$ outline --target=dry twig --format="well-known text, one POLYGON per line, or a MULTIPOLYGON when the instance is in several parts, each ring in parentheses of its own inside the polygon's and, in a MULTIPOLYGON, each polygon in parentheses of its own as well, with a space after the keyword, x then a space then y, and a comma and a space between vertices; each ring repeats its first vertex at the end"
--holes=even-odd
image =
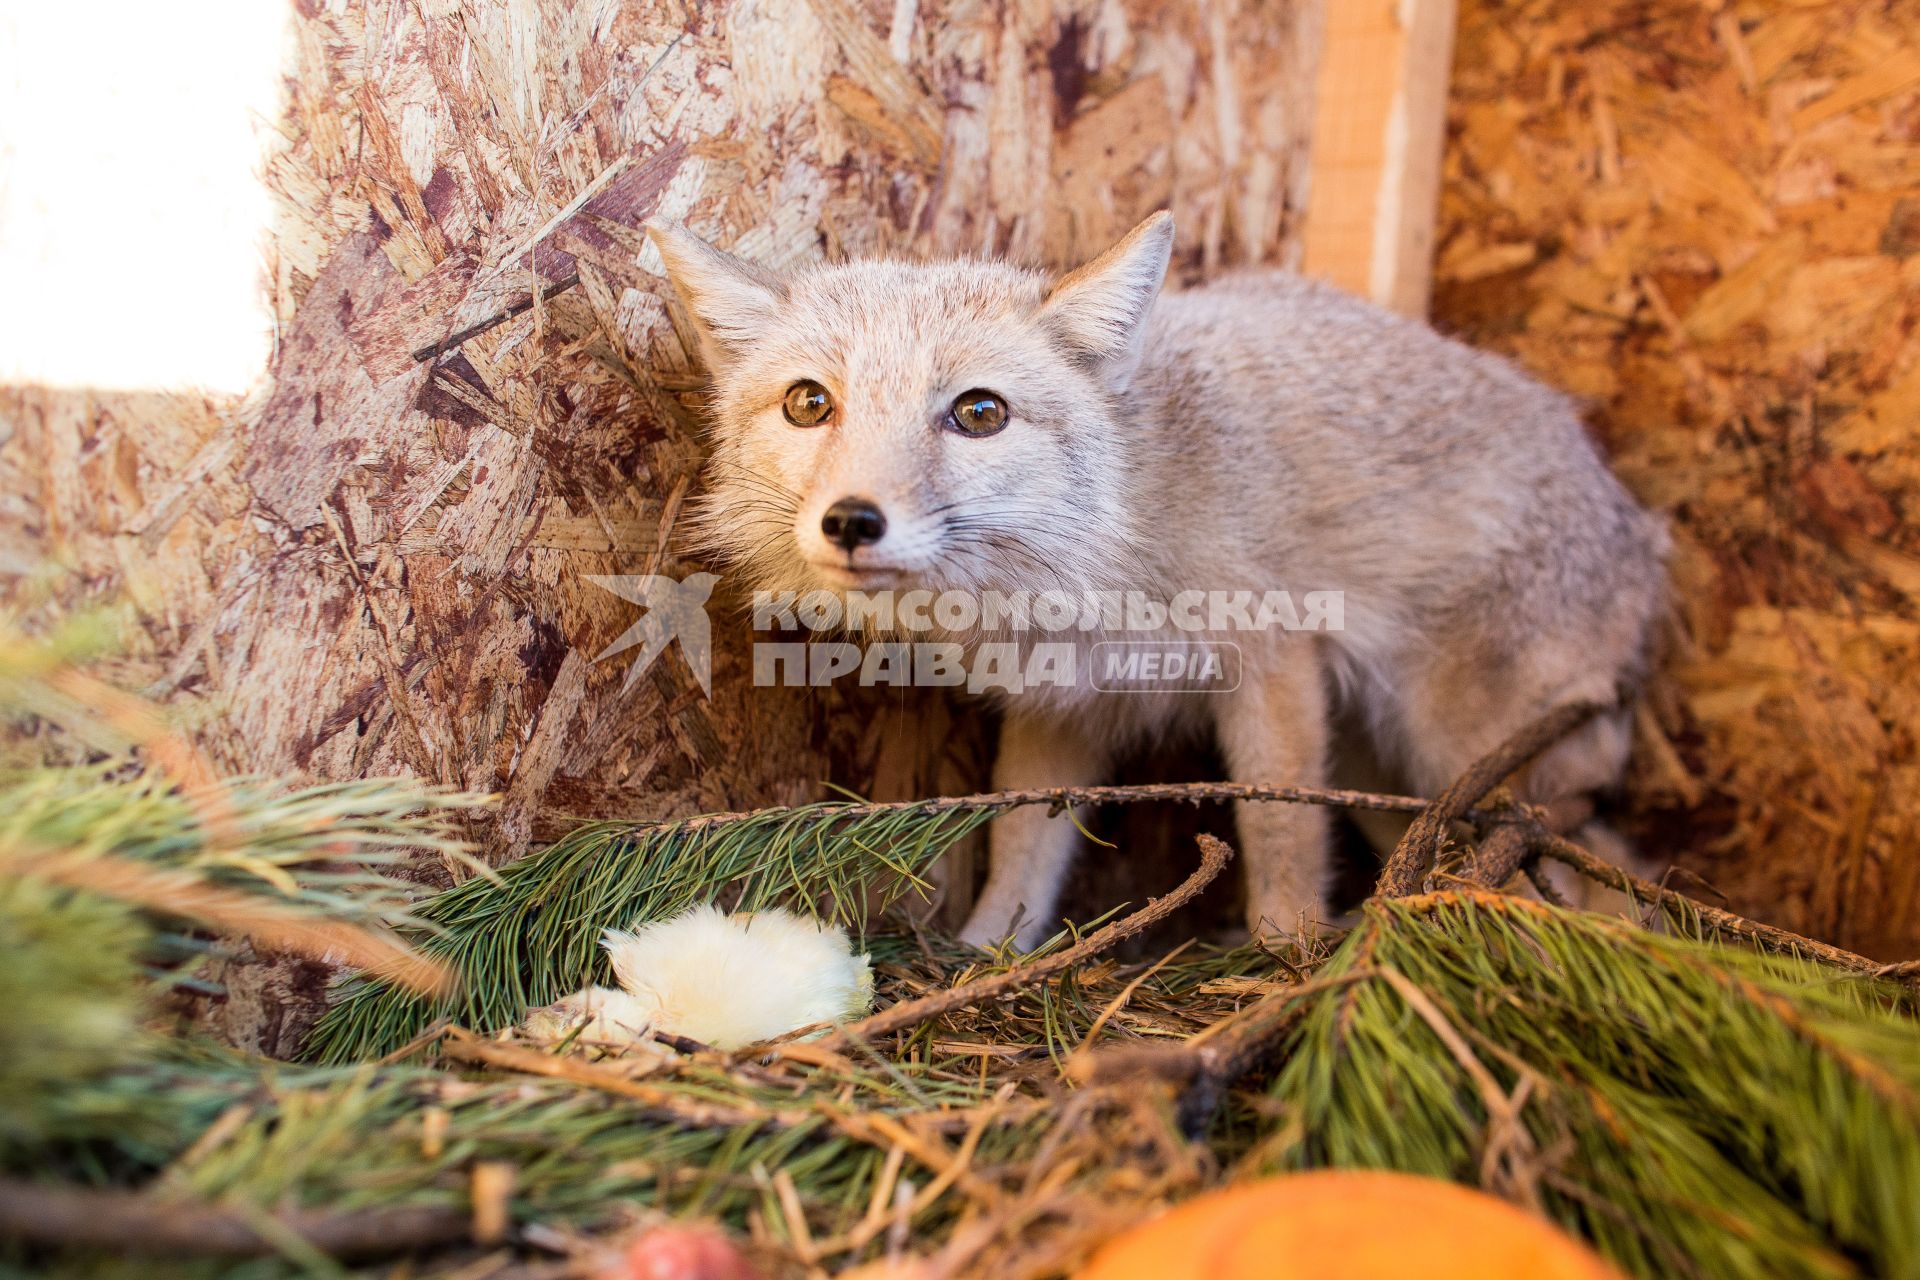
POLYGON ((1197 839, 1202 856, 1200 866, 1175 890, 1059 952, 982 979, 895 1004, 867 1018, 837 1029, 815 1044, 825 1052, 841 1052, 853 1044, 900 1031, 952 1011, 1001 999, 1096 956, 1119 942, 1156 924, 1193 898, 1218 875, 1232 857, 1232 849, 1219 839, 1203 833, 1197 839))
POLYGON ((1521 869, 1532 849, 1528 833, 1519 823, 1507 823, 1496 826, 1481 839, 1477 850, 1467 869, 1467 877, 1474 882, 1496 890, 1506 885, 1521 869))
POLYGON ((1436 799, 1420 812, 1389 858, 1375 889, 1380 896, 1403 897, 1418 891, 1450 824, 1469 816, 1475 804, 1503 780, 1611 705, 1591 702, 1566 704, 1542 716, 1472 765, 1436 799))
POLYGON ((1677 907, 1693 914, 1716 932, 1735 937, 1777 953, 1806 955, 1843 970, 1885 979, 1889 978, 1910 983, 1920 980, 1920 962, 1887 965, 1784 929, 1751 920, 1635 876, 1594 855, 1577 844, 1554 833, 1536 820, 1527 820, 1527 837, 1540 856, 1556 860, 1590 879, 1647 902, 1677 907))
POLYGON ((133 1193, 59 1186, 7 1178, 0 1180, 0 1238, 60 1247, 102 1249, 144 1255, 259 1256, 274 1253, 292 1239, 339 1260, 391 1255, 465 1239, 472 1228, 468 1212, 445 1206, 415 1205, 343 1211, 290 1210, 272 1214, 213 1207, 133 1193))
POLYGON ((485 1040, 457 1027, 449 1028, 440 1052, 454 1060, 553 1079, 623 1097, 638 1102, 665 1120, 693 1127, 756 1128, 766 1125, 789 1127, 812 1120, 817 1113, 807 1108, 774 1109, 703 1102, 677 1091, 645 1083, 616 1068, 512 1044, 485 1040))
POLYGON ((1307 1006, 1307 997, 1375 975, 1369 966, 1326 978, 1293 984, 1220 1021, 1180 1045, 1142 1044, 1104 1050, 1076 1058, 1071 1068, 1076 1079, 1085 1086, 1118 1086, 1143 1080, 1159 1080, 1178 1087, 1180 1126, 1190 1137, 1202 1134, 1231 1086, 1255 1067, 1295 1024, 1307 1006))
MULTIPOLYGON (((1082 806, 1152 802, 1198 803, 1241 801, 1295 803, 1416 814, 1425 809, 1430 801, 1417 797, 1336 788, 1219 782, 1184 782, 1009 790, 913 800, 845 804, 835 816, 851 820, 891 813, 938 814, 962 810, 1003 809, 1046 804, 1055 813, 1082 806)), ((553 841, 596 819, 547 809, 535 815, 535 840, 553 841)), ((746 820, 761 811, 735 811, 700 815, 675 823, 687 831, 746 820)), ((1467 813, 1469 819, 1485 816, 1476 811, 1467 813)), ((634 827, 655 825, 636 821, 634 827)))

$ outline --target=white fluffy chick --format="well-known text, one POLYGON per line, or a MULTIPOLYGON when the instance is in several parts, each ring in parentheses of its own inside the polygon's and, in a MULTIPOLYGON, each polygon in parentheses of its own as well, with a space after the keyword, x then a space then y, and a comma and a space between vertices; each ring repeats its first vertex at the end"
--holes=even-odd
POLYGON ((577 1042, 584 1045, 648 1043, 658 1009, 652 1002, 638 999, 622 990, 591 985, 550 1005, 530 1010, 522 1023, 522 1030, 537 1039, 558 1040, 578 1030, 577 1042))
POLYGON ((712 906, 701 906, 673 918, 627 931, 608 930, 601 939, 621 988, 590 987, 529 1016, 526 1026, 537 1035, 563 1034, 587 1018, 580 1039, 589 1042, 637 1043, 655 1031, 685 1037, 719 1049, 733 1049, 784 1035, 803 1027, 861 1017, 872 1008, 872 975, 867 955, 855 955, 844 931, 779 909, 729 915, 712 906))

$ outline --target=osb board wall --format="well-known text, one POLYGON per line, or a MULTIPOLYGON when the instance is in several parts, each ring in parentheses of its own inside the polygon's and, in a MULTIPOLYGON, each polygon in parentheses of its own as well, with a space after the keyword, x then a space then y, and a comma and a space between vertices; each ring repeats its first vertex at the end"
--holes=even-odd
MULTIPOLYGON (((687 331, 642 260, 641 222, 667 213, 760 262, 789 265, 845 251, 998 252, 1061 266, 1094 251, 1156 207, 1177 212, 1181 270, 1290 259, 1301 198, 1316 10, 1302 0, 718 0, 705 4, 299 0, 282 142, 266 170, 280 218, 269 265, 279 336, 270 384, 251 400, 18 389, 0 391, 0 553, 14 571, 54 558, 72 568, 68 598, 130 595, 138 615, 125 676, 187 717, 224 768, 333 777, 401 771, 508 797, 499 824, 475 833, 495 860, 515 855, 563 812, 652 816, 814 798, 823 779, 900 795, 977 782, 983 753, 943 702, 751 689, 743 626, 721 626, 710 702, 673 655, 624 691, 625 660, 592 661, 638 614, 586 575, 691 570, 673 536, 700 464, 699 384, 687 331), (409 353, 575 276, 579 283, 428 364, 409 353)), ((278 1051, 298 1033, 311 976, 253 974, 226 1017, 228 1033, 278 1051)), ((103 314, 101 341, 139 341, 139 320, 103 314)))
POLYGON ((1920 775, 1914 754, 1920 707, 1920 334, 1920 2, 1897 0, 1690 3, 1685 0, 1462 0, 1438 261, 1437 323, 1518 360, 1591 404, 1591 420, 1634 490, 1674 516, 1678 646, 1642 732, 1635 789, 1643 836, 1728 895, 1736 908, 1889 960, 1920 953, 1920 775))

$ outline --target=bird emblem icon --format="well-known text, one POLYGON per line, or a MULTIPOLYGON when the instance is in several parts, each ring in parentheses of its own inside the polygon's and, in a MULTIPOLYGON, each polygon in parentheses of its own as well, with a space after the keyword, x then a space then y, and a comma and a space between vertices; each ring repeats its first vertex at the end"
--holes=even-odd
POLYGON ((628 671, 622 692, 630 688, 676 640, 680 643, 682 655, 706 696, 711 697, 711 625, 706 605, 719 576, 703 570, 679 579, 657 574, 629 575, 588 575, 588 580, 628 601, 643 606, 645 613, 594 658, 599 662, 638 646, 639 650, 628 671))

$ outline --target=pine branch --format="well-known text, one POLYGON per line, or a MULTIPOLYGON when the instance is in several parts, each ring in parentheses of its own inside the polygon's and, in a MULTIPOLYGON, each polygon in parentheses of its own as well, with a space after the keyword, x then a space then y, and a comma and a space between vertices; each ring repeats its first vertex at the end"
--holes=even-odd
POLYGON ((322 917, 294 902, 209 884, 202 876, 177 868, 161 868, 109 854, 80 854, 0 840, 0 870, 114 899, 161 914, 180 917, 222 933, 245 937, 257 946, 357 966, 408 989, 431 994, 448 990, 451 979, 444 966, 420 956, 386 931, 322 917))
POLYGON ((0 964, 0 1091, 12 1104, 0 1110, 0 1153, 72 1134, 106 1131, 136 1147, 164 1130, 151 1099, 111 1087, 115 1070, 154 1049, 142 1020, 158 987, 192 982, 192 967, 212 946, 165 932, 181 920, 311 954, 352 956, 409 983, 431 982, 436 974, 387 929, 388 922, 408 923, 409 887, 384 873, 420 847, 458 848, 446 829, 450 812, 472 798, 430 791, 406 782, 375 782, 287 791, 251 783, 211 786, 192 798, 164 780, 101 766, 0 770, 0 964), (211 827, 204 816, 216 793, 221 822, 211 827))
POLYGON ((1920 1223, 1911 1212, 1912 1187, 1920 1186, 1920 1118, 1912 1093, 1920 1070, 1920 1036, 1891 989, 1811 964, 1647 932, 1627 923, 1486 892, 1445 892, 1377 902, 1318 978, 1373 971, 1301 1018, 1271 1092, 1294 1119, 1291 1138, 1262 1159, 1286 1167, 1345 1165, 1397 1168, 1537 1197, 1545 1210, 1641 1276, 1851 1276, 1857 1258, 1874 1274, 1905 1275, 1920 1269, 1920 1223))
POLYGON ((426 851, 467 858, 466 846, 452 831, 453 814, 486 802, 488 798, 430 787, 408 779, 377 779, 294 788, 245 779, 219 783, 190 796, 165 778, 126 773, 122 761, 90 766, 0 770, 0 856, 31 868, 37 851, 54 850, 78 863, 106 856, 139 864, 150 872, 186 876, 210 889, 229 890, 334 923, 428 928, 409 913, 417 887, 387 874, 426 851), (217 826, 205 818, 209 806, 221 814, 217 826))
POLYGON ((883 902, 918 885, 917 877, 959 839, 1012 807, 1043 805, 1061 813, 1080 804, 1251 800, 1418 812, 1426 803, 1415 798, 1329 788, 1198 783, 1012 791, 891 803, 841 802, 698 816, 669 823, 600 822, 579 828, 534 854, 506 865, 493 878, 466 882, 417 906, 415 916, 439 935, 421 941, 421 952, 454 968, 461 990, 435 1001, 360 978, 350 981, 309 1038, 308 1055, 327 1064, 377 1059, 405 1044, 439 1016, 483 1032, 513 1025, 530 1009, 606 978, 609 971, 598 941, 607 928, 627 928, 731 895, 738 910, 752 910, 787 898, 840 923, 864 923, 869 890, 883 889, 883 902))
POLYGON ((439 932, 419 943, 423 954, 453 966, 463 985, 458 992, 435 1000, 381 983, 355 980, 315 1029, 309 1052, 319 1061, 335 1063, 378 1058, 408 1041, 437 1016, 483 1032, 511 1026, 530 1009, 602 980, 611 972, 599 944, 603 931, 665 918, 728 894, 738 910, 756 910, 791 898, 831 920, 862 928, 872 893, 883 903, 924 884, 917 877, 954 843, 989 820, 1000 808, 881 806, 828 803, 767 811, 722 821, 702 817, 658 825, 596 824, 501 869, 493 880, 471 880, 425 902, 416 914, 439 932))

